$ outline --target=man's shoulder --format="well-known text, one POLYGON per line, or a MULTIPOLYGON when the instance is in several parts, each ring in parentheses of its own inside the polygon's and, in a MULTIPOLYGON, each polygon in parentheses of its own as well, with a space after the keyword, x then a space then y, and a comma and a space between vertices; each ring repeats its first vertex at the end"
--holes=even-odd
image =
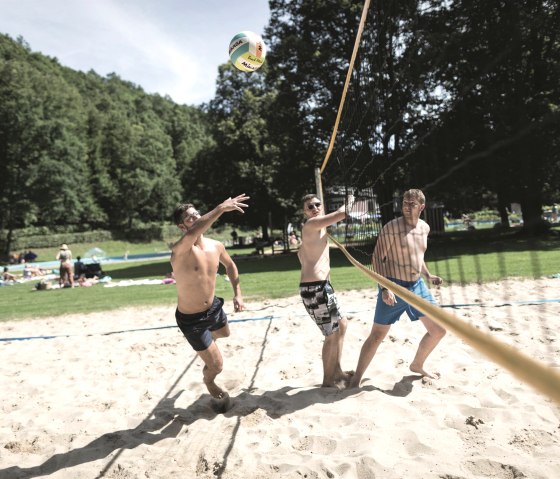
POLYGON ((221 241, 210 238, 204 237, 204 244, 206 245, 210 245, 218 247, 219 246, 223 246, 223 244, 221 241))
POLYGON ((430 229, 430 228, 429 224, 425 221, 421 219, 418 220, 418 225, 424 230, 429 231, 430 229))
POLYGON ((400 225, 402 220, 400 219, 403 217, 397 217, 387 222, 383 228, 387 231, 391 231, 392 232, 398 229, 400 225))
POLYGON ((302 242, 306 236, 311 236, 315 238, 321 235, 322 230, 323 231, 327 229, 324 226, 319 223, 319 224, 315 221, 308 220, 302 227, 301 231, 302 233, 302 242))
POLYGON ((210 238, 204 237, 202 247, 203 250, 210 251, 216 251, 220 252, 220 254, 225 251, 225 247, 223 243, 221 241, 210 238))

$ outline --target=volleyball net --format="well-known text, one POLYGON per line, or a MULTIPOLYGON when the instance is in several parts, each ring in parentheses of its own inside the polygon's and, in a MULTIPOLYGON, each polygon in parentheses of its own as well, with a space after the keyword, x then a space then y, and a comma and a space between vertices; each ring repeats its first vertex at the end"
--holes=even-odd
MULTIPOLYGON (((484 87, 484 77, 501 70, 500 58, 489 61, 474 80, 453 93, 427 77, 446 62, 445 58, 433 58, 424 71, 416 53, 422 48, 422 35, 411 35, 420 25, 428 25, 431 12, 416 2, 393 2, 394 8, 400 10, 384 16, 381 9, 385 3, 370 8, 370 0, 365 1, 329 146, 317 176, 318 193, 324 202, 326 214, 346 203, 351 194, 355 200, 351 208, 347 208, 346 219, 328 230, 332 241, 346 256, 348 260, 374 282, 388 289, 456 335, 479 352, 537 390, 560 403, 560 373, 539 357, 554 357, 552 344, 546 344, 546 329, 554 327, 560 299, 519 295, 519 291, 507 286, 515 277, 527 276, 544 281, 560 271, 560 264, 543 264, 540 253, 546 253, 553 246, 538 237, 516 235, 520 229, 514 226, 521 219, 513 204, 502 210, 499 222, 489 209, 486 217, 465 213, 465 198, 480 191, 475 175, 465 173, 472 165, 480 165, 480 160, 491 162, 495 156, 503 155, 503 148, 511 147, 519 135, 530 134, 530 122, 518 126, 511 134, 481 148, 468 148, 466 144, 446 145, 446 130, 456 133, 454 122, 474 91, 484 87), (412 187, 423 191, 427 199, 422 218, 430 226, 429 246, 425 258, 431 273, 442 277, 455 293, 445 297, 447 304, 435 306, 397 285, 378 273, 373 266, 372 254, 383 225, 402 215, 402 193, 412 187), (505 308, 499 328, 514 328, 509 333, 517 337, 524 332, 515 330, 515 320, 520 308, 531 303, 536 321, 539 321, 542 338, 535 338, 535 347, 545 348, 536 354, 528 344, 525 352, 515 345, 497 339, 493 332, 497 327, 485 321, 483 311, 478 318, 461 318, 449 309, 458 309, 465 304, 505 308), (492 304, 482 303, 483 289, 493 282, 492 304), (410 81, 401 82, 400 78, 409 77, 411 68, 419 79, 412 89, 410 81), (441 141, 441 158, 433 158, 434 148, 441 141), (507 211, 509 223, 508 228, 503 224, 503 211, 507 211), (445 163, 443 160, 453 154, 453 161, 445 163)), ((551 116, 543 116, 543 124, 547 124, 551 116)), ((441 290, 432 291, 441 300, 441 290)))

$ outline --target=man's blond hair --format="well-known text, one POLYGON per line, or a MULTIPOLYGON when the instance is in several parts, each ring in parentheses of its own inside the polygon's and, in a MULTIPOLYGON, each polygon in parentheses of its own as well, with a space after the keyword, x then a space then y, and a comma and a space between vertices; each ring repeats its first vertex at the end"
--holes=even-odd
POLYGON ((425 204, 425 196, 421 190, 419 189, 410 189, 406 191, 405 191, 403 195, 403 199, 404 198, 406 197, 415 199, 421 204, 425 204))

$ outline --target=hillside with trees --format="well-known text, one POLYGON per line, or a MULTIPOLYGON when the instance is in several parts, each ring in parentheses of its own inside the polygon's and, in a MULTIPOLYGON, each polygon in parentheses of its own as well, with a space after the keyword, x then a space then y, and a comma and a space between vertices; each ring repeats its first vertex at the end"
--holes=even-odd
MULTIPOLYGON (((190 200, 205 210, 231 194, 246 193, 251 196, 251 207, 235 223, 261 228, 266 239, 270 226, 280 228, 296 217, 300 195, 315 190, 314 169, 321 164, 330 139, 363 6, 349 0, 313 0, 302 2, 270 0, 271 20, 263 35, 270 51, 263 69, 248 75, 225 63, 219 67, 215 98, 200 106, 177 105, 169 98, 143 92, 142 88, 113 74, 103 77, 92 71, 79 73, 61 65, 58 60, 34 51, 24 40, 0 35, 0 225, 3 253, 7 253, 16 233, 22 229, 50 232, 108 230, 132 234, 139 227, 167 222, 177 201, 190 200)), ((522 205, 525 228, 538 234, 543 205, 560 201, 560 81, 560 5, 556 2, 528 0, 513 5, 500 1, 407 2, 373 1, 356 64, 365 96, 359 99, 364 110, 371 111, 354 135, 363 155, 375 159, 376 195, 390 199, 396 190, 414 186, 425 188, 430 198, 455 211, 495 208, 507 223, 507 205, 515 201, 522 205)), ((392 212, 383 212, 385 222, 392 212)))

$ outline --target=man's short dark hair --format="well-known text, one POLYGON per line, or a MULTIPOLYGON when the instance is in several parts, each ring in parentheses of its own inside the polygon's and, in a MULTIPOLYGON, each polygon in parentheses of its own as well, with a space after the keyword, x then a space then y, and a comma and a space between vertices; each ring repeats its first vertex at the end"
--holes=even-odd
POLYGON ((175 209, 173 215, 173 219, 176 225, 182 224, 185 216, 186 211, 190 208, 195 208, 193 204, 189 203, 182 203, 184 204, 179 204, 175 209))
POLYGON ((307 194, 303 196, 301 201, 301 205, 304 206, 306 202, 314 198, 320 199, 319 198, 317 194, 307 194))

